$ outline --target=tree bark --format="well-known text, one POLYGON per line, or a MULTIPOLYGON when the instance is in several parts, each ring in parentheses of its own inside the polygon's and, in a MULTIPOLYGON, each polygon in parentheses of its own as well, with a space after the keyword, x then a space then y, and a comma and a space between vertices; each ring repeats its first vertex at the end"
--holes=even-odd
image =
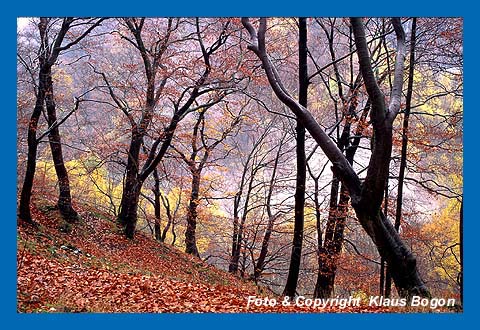
POLYGON ((132 239, 134 238, 135 230, 137 219, 137 213, 138 203, 143 182, 141 182, 138 176, 138 167, 140 150, 143 142, 143 134, 134 128, 132 132, 132 136, 128 153, 128 159, 126 169, 126 173, 119 214, 117 220, 119 225, 124 232, 127 238, 132 239))
POLYGON ((192 183, 191 192, 188 211, 187 216, 187 226, 185 234, 185 242, 186 248, 185 252, 193 255, 197 257, 200 257, 196 243, 196 230, 197 220, 198 214, 197 209, 199 201, 200 179, 201 172, 195 169, 191 171, 192 173, 192 183))
MULTIPOLYGON (((295 199, 295 214, 294 231, 290 264, 287 280, 283 293, 286 296, 293 298, 296 292, 300 268, 303 239, 304 219, 306 173, 305 134, 305 128, 301 120, 297 118, 296 135, 296 151, 297 167, 295 199)), ((299 102, 303 107, 307 107, 308 78, 307 55, 307 29, 306 18, 299 18, 299 39, 298 43, 299 59, 299 102)))

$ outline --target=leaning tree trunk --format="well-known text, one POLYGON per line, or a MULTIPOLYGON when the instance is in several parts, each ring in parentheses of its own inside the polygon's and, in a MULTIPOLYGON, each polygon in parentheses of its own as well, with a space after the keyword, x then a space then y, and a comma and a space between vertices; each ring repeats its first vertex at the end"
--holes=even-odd
POLYGON ((64 163, 61 140, 58 126, 56 126, 57 121, 56 112, 56 105, 54 100, 52 76, 49 69, 46 78, 47 82, 45 100, 47 112, 47 119, 49 127, 51 127, 48 135, 52 157, 59 184, 59 189, 58 208, 63 218, 68 222, 74 222, 78 220, 78 213, 73 209, 68 173, 64 163))

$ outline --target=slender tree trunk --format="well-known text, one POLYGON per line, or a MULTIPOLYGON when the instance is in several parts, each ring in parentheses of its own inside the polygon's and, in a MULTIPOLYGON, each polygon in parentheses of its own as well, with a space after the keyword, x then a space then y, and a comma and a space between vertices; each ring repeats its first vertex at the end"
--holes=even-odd
POLYGON ((234 213, 233 223, 233 227, 231 253, 230 261, 229 266, 229 272, 232 273, 236 273, 238 269, 238 259, 234 258, 237 250, 238 232, 239 223, 238 210, 234 209, 234 213))
POLYGON ((154 232, 155 239, 158 241, 162 241, 161 224, 161 212, 160 191, 160 182, 157 169, 156 168, 153 172, 154 180, 155 181, 154 186, 153 193, 154 191, 154 213, 155 217, 154 232))
MULTIPOLYGON (((234 232, 236 232, 236 236, 234 234, 232 246, 233 247, 231 259, 229 267, 229 272, 233 273, 237 273, 239 266, 239 262, 242 248, 243 240, 243 236, 244 228, 247 217, 250 198, 253 188, 254 179, 256 171, 252 168, 250 176, 249 184, 244 203, 242 216, 239 220, 239 215, 238 204, 236 204, 234 211, 234 226, 236 225, 236 231, 234 227, 234 232)), ((240 198, 234 202, 239 203, 241 194, 237 197, 240 198)))
POLYGON ((167 223, 163 230, 161 237, 161 241, 165 243, 167 233, 170 228, 171 225, 172 227, 172 236, 174 233, 174 227, 173 229, 174 223, 174 215, 172 215, 169 201, 167 197, 163 197, 160 193, 159 195, 160 199, 161 199, 165 209, 167 217, 167 223))
MULTIPOLYGON (((398 232, 400 228, 402 216, 403 196, 403 190, 405 173, 407 162, 407 153, 409 133, 409 120, 411 107, 411 103, 413 91, 415 56, 416 34, 416 18, 413 18, 410 42, 410 50, 409 69, 408 78, 405 110, 402 131, 402 143, 398 184, 397 199, 396 205, 395 222, 394 226, 396 231, 398 232)), ((391 292, 391 276, 389 271, 389 267, 387 267, 385 290, 386 297, 389 297, 391 292)))
POLYGON ((47 119, 49 127, 54 127, 51 128, 48 136, 55 170, 57 175, 59 186, 59 197, 57 205, 62 216, 67 222, 74 222, 78 220, 78 213, 73 209, 68 173, 64 163, 61 139, 58 127, 53 125, 57 124, 56 110, 56 106, 54 98, 53 84, 52 79, 51 70, 49 70, 46 78, 47 84, 46 88, 45 101, 47 112, 47 119))
POLYGON ((255 266, 253 277, 255 282, 257 282, 264 268, 265 261, 268 251, 268 247, 273 228, 274 224, 275 217, 271 216, 268 220, 267 227, 262 241, 262 245, 260 253, 255 266))
MULTIPOLYGON (((303 239, 304 217, 306 174, 305 133, 305 128, 301 121, 297 119, 296 134, 296 146, 297 168, 296 182, 295 203, 295 216, 294 231, 290 266, 286 284, 283 293, 285 296, 294 297, 296 292, 300 268, 303 239)), ((308 77, 307 56, 307 29, 306 18, 299 18, 299 103, 306 108, 307 104, 308 77)))
POLYGON ((244 226, 246 219, 247 218, 242 216, 242 217, 238 226, 237 235, 235 239, 235 249, 233 252, 230 264, 229 271, 229 272, 234 273, 234 274, 238 272, 239 267, 239 263, 242 249, 243 241, 243 234, 244 226))
POLYGON ((30 204, 36 167, 36 160, 38 145, 36 134, 38 126, 38 122, 44 106, 46 87, 46 79, 49 69, 44 67, 41 67, 39 75, 39 84, 37 94, 36 103, 31 116, 29 123, 27 140, 28 144, 27 164, 24 181, 22 187, 18 212, 18 217, 23 221, 30 224, 34 224, 35 223, 31 217, 30 204))
POLYGON ((188 211, 187 216, 187 226, 185 234, 185 244, 186 248, 185 252, 193 255, 197 257, 200 257, 196 243, 196 230, 197 220, 198 214, 197 209, 199 202, 200 178, 201 173, 196 169, 191 169, 192 177, 192 185, 188 211))
MULTIPOLYGON (((234 202, 234 207, 233 214, 234 212, 233 221, 233 226, 231 254, 230 262, 229 267, 229 272, 234 274, 237 272, 238 268, 237 245, 239 244, 238 240, 239 234, 239 221, 240 223, 239 214, 239 209, 241 194, 241 190, 235 195, 234 202)), ((245 169, 244 172, 245 174, 245 169)))
POLYGON ((384 296, 385 292, 385 263, 384 259, 381 259, 380 268, 379 290, 379 294, 380 296, 384 296))

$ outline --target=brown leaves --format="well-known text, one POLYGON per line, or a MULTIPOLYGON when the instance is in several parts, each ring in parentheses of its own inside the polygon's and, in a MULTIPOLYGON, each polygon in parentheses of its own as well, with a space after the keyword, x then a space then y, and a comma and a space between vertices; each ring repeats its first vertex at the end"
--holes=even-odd
MULTIPOLYGON (((320 310, 311 308, 294 306, 247 306, 247 297, 258 294, 256 287, 164 244, 159 243, 150 238, 139 234, 133 243, 115 232, 115 228, 109 221, 100 219, 87 212, 82 213, 83 222, 75 227, 71 234, 67 235, 58 231, 54 212, 43 213, 34 208, 35 219, 42 225, 40 231, 35 233, 32 229, 19 227, 17 283, 18 310, 22 312, 159 312, 163 313, 202 312, 206 313, 221 312, 256 312, 353 312, 372 311, 367 308, 357 308, 349 310, 320 310)), ((281 297, 268 297, 275 298, 280 302, 281 297)))

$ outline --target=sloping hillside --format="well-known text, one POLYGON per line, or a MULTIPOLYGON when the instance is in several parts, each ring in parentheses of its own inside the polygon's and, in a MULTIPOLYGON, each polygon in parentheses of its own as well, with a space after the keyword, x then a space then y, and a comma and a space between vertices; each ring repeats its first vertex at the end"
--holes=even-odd
MULTIPOLYGON (((17 233, 18 237, 17 264, 17 311, 22 312, 314 312, 319 312, 319 309, 294 306, 247 306, 248 296, 266 297, 259 288, 165 244, 139 233, 133 241, 129 241, 119 234, 113 220, 93 210, 80 209, 81 221, 73 226, 66 226, 55 209, 43 201, 37 201, 33 206, 34 219, 39 223, 39 228, 19 226, 17 233)), ((326 308, 321 311, 362 312, 372 308, 357 308, 351 309, 326 308)))

